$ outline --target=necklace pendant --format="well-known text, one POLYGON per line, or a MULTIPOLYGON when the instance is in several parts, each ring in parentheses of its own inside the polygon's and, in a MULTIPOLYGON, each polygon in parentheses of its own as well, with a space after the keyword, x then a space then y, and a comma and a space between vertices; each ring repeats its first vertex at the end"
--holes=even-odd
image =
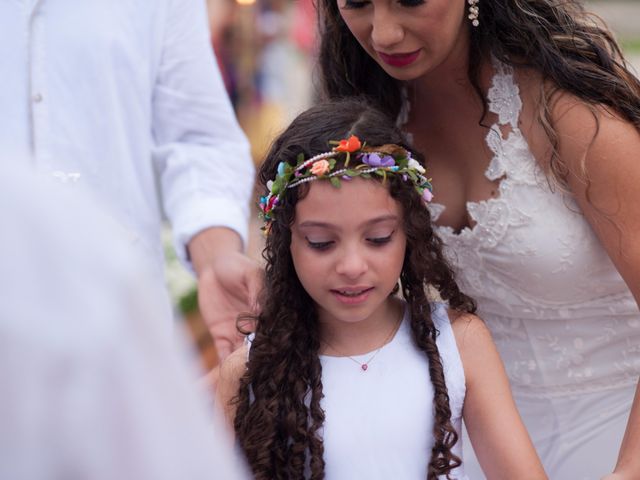
POLYGON ((365 363, 366 364, 362 364, 361 367, 362 370, 365 371, 368 369, 368 365, 365 363))

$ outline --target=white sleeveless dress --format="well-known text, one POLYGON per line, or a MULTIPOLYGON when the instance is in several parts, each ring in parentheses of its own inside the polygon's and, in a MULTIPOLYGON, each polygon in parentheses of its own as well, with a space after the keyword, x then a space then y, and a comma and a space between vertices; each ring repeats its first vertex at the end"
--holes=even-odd
MULTIPOLYGON (((436 229, 447 247, 446 252, 456 271, 463 291, 478 300, 478 312, 490 329, 504 362, 518 407, 548 474, 552 480, 596 480, 614 468, 640 371, 640 314, 631 293, 571 197, 550 189, 543 171, 539 167, 518 127, 518 120, 522 104, 512 70, 496 63, 497 72, 488 95, 491 110, 500 118, 486 137, 494 156, 485 175, 491 180, 501 179, 498 198, 466 205, 476 224, 457 233, 447 226, 436 229)), ((469 452, 465 452, 468 475, 475 480, 484 478, 473 461, 469 452)), ((432 203, 432 213, 436 218, 445 208, 432 203)))
MULTIPOLYGON (((408 308, 405 313, 401 326, 392 341, 383 347, 364 371, 347 357, 321 356, 323 389, 324 397, 320 403, 326 414, 323 433, 326 480, 425 480, 428 462, 433 444, 433 389, 429 377, 427 357, 412 343, 408 308)), ((434 304, 433 320, 440 333, 437 342, 443 363, 450 400, 453 426, 461 433, 462 411, 465 394, 465 381, 463 368, 444 304, 434 304)), ((451 474, 451 479, 466 480, 464 464, 451 474)), ((371 353, 352 358, 364 363, 371 357, 371 353)), ((461 458, 462 443, 462 437, 453 450, 461 458)))

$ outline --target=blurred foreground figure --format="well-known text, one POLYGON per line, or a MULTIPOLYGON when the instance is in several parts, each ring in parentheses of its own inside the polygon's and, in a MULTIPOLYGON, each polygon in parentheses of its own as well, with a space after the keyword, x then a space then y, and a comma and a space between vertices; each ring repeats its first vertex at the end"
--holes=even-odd
POLYGON ((147 269, 136 260, 114 221, 99 212, 81 191, 23 174, 3 172, 7 180, 0 192, 0 223, 4 226, 0 244, 3 255, 0 283, 0 453, 0 478, 10 480, 87 479, 95 480, 246 479, 236 464, 236 458, 219 422, 208 414, 203 400, 197 396, 184 353, 157 323, 157 303, 152 290, 147 290, 147 269))

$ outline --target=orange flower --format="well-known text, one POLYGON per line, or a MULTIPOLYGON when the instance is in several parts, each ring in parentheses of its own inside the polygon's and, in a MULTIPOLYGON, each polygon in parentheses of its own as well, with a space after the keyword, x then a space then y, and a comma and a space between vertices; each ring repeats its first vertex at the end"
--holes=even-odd
POLYGON ((340 140, 339 145, 335 149, 336 151, 353 153, 361 148, 361 143, 359 139, 353 134, 349 139, 345 140, 340 140))
POLYGON ((330 169, 330 165, 328 161, 326 160, 321 160, 314 162, 310 170, 312 174, 316 175, 317 176, 321 176, 328 172, 330 169))

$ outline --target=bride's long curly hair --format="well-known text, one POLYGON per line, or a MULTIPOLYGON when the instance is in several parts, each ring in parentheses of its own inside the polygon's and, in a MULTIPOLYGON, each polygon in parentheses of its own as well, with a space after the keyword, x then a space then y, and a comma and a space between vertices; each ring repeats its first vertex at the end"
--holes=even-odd
MULTIPOLYGON (((308 191, 308 183, 286 191, 278 205, 263 254, 266 264, 265 285, 260 305, 262 311, 257 317, 255 337, 251 346, 245 372, 235 401, 237 408, 234 426, 237 437, 257 480, 304 479, 308 468, 312 479, 324 479, 323 441, 320 433, 326 415, 321 408, 322 390, 322 367, 319 359, 320 339, 316 307, 297 277, 290 250, 291 226, 294 221, 296 204, 308 191)), ((438 333, 433 323, 426 288, 430 286, 456 310, 475 312, 475 303, 460 291, 449 266, 443 257, 441 240, 433 233, 430 216, 414 186, 391 174, 386 180, 391 196, 402 205, 407 246, 400 279, 402 292, 410 308, 412 339, 429 361, 430 380, 434 387, 435 422, 433 432, 435 442, 431 452, 423 452, 429 459, 425 478, 434 479, 439 475, 445 475, 461 463, 451 451, 459 436, 452 425, 448 394, 436 340, 438 333)), ((410 149, 402 135, 387 116, 357 98, 317 106, 300 115, 272 146, 260 170, 259 177, 262 186, 275 177, 278 164, 283 161, 295 166, 300 153, 307 158, 330 150, 329 141, 356 135, 371 146, 393 143, 410 149)), ((355 204, 344 208, 358 208, 355 204)))
MULTIPOLYGON (((564 186, 568 171, 558 157, 558 139, 551 113, 554 102, 560 92, 569 92, 593 108, 603 106, 618 114, 640 130, 640 82, 631 71, 611 32, 597 16, 585 10, 580 0, 480 0, 480 25, 475 29, 467 22, 470 33, 470 44, 468 74, 470 81, 484 104, 484 112, 479 121, 481 125, 487 112, 487 97, 480 87, 480 67, 494 57, 505 64, 517 67, 528 67, 540 72, 545 83, 541 89, 538 116, 553 148, 550 166, 551 177, 564 186)), ((338 2, 334 0, 317 0, 321 38, 319 61, 322 93, 329 98, 368 95, 386 113, 397 119, 403 104, 402 83, 392 78, 368 55, 348 29, 340 14, 338 2)))

